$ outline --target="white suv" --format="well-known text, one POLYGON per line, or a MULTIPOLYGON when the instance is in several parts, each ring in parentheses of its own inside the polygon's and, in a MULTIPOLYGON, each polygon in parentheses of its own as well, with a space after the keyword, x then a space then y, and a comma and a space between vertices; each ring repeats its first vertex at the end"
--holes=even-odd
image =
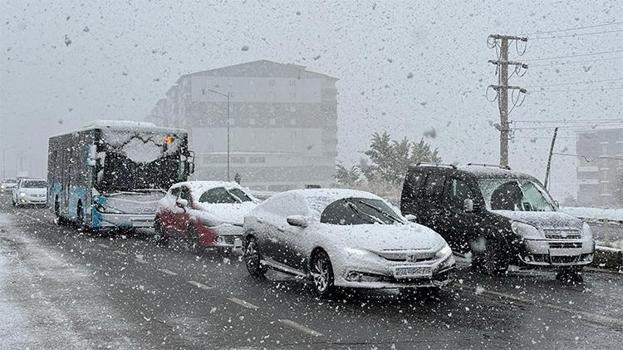
POLYGON ((46 180, 40 179, 21 179, 13 190, 12 195, 12 203, 14 206, 29 205, 47 205, 47 184, 46 180))

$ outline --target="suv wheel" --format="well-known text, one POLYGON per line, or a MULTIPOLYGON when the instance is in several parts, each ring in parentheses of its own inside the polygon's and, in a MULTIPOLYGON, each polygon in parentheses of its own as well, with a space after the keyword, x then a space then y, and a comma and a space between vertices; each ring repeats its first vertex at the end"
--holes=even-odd
POLYGON ((324 298, 329 296, 333 290, 334 276, 331 262, 329 256, 323 249, 313 255, 311 262, 311 268, 310 270, 312 279, 312 283, 314 290, 319 297, 324 298))
POLYGON ((243 256, 245 263, 247 269, 250 275, 254 277, 263 277, 267 271, 267 267, 261 263, 261 259, 262 259, 257 241, 254 237, 250 236, 247 240, 244 250, 243 256))
POLYGON ((472 267, 481 272, 491 275, 500 275, 505 274, 509 266, 509 262, 503 252, 498 240, 491 238, 487 240, 484 240, 484 246, 482 250, 478 251, 472 250, 473 257, 472 263, 472 267))

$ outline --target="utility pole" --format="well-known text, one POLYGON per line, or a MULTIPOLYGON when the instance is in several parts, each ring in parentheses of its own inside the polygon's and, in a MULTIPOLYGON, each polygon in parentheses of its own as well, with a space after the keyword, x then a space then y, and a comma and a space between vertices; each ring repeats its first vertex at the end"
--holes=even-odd
POLYGON ((224 97, 226 97, 227 107, 227 162, 227 166, 226 173, 227 181, 230 181, 230 157, 231 159, 230 152, 230 130, 231 126, 230 115, 230 104, 231 92, 226 92, 226 93, 212 89, 207 89, 205 90, 224 97))
POLYGON ((508 90, 517 90, 521 93, 525 93, 526 90, 517 86, 509 86, 508 66, 511 65, 515 67, 515 71, 520 68, 527 69, 527 65, 520 62, 513 61, 509 61, 508 56, 509 42, 516 41, 520 41, 527 42, 527 38, 523 37, 511 36, 505 35, 493 34, 488 37, 494 43, 493 47, 497 47, 499 42, 500 53, 497 60, 489 60, 489 62, 498 66, 498 84, 488 86, 494 89, 497 93, 500 121, 499 129, 500 133, 500 166, 508 167, 509 161, 509 151, 508 146, 510 135, 510 122, 508 116, 508 90))
POLYGON ((551 164, 553 153, 554 148, 558 130, 560 128, 556 127, 554 130, 554 132, 551 143, 549 153, 548 160, 546 168, 546 173, 545 177, 544 184, 545 189, 547 189, 549 180, 551 164))

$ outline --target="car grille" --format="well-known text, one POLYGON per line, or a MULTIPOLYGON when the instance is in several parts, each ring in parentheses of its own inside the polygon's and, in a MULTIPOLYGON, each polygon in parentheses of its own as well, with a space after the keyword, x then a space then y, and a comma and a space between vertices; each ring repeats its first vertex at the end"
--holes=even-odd
POLYGON ((582 238, 578 229, 544 229, 544 232, 546 239, 557 240, 578 240, 582 238))
POLYGON ((582 243, 580 242, 550 242, 549 245, 550 248, 582 248, 582 243))
POLYGON ((435 259, 435 252, 425 251, 426 252, 418 251, 411 251, 408 250, 404 251, 381 251, 376 253, 387 260, 394 261, 398 261, 417 262, 431 260, 435 259))

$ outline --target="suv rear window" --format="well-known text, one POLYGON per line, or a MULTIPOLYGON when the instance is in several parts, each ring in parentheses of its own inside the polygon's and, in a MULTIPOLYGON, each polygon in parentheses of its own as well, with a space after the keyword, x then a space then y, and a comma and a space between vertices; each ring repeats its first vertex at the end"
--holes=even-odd
POLYGON ((429 199, 436 199, 440 198, 443 192, 444 185, 445 179, 445 175, 432 173, 427 176, 426 181, 424 187, 424 196, 429 199))

